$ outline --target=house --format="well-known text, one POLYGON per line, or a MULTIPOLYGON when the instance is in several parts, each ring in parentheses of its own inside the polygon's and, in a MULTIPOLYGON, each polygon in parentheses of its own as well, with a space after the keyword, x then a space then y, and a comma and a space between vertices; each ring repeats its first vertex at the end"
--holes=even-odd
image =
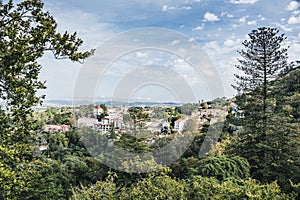
POLYGON ((97 117, 97 116, 102 114, 103 112, 104 114, 104 111, 102 107, 98 105, 94 107, 94 112, 93 112, 95 117, 97 117))
POLYGON ((61 132, 65 132, 69 131, 71 127, 69 126, 71 125, 61 125, 61 132))
POLYGON ((60 125, 46 124, 44 128, 44 131, 49 132, 65 132, 69 131, 71 127, 69 126, 71 125, 60 125))
POLYGON ((111 125, 109 124, 104 124, 98 123, 100 124, 95 124, 94 129, 96 130, 100 130, 105 133, 106 133, 111 130, 111 125))
POLYGON ((102 118, 100 122, 96 124, 94 124, 95 131, 96 130, 100 130, 106 133, 107 132, 110 130, 111 130, 112 127, 111 126, 112 121, 108 118, 102 118))
POLYGON ((83 117, 85 118, 80 118, 77 120, 77 124, 79 128, 84 127, 90 127, 94 128, 95 124, 96 124, 100 123, 98 121, 98 119, 94 118, 89 118, 83 117))
POLYGON ((175 121, 174 124, 174 130, 178 132, 181 132, 183 130, 184 122, 180 119, 179 119, 175 121))
POLYGON ((49 149, 49 146, 47 145, 40 145, 39 148, 40 151, 44 151, 49 149))
POLYGON ((146 122, 145 125, 146 126, 148 131, 151 131, 151 133, 160 132, 162 127, 161 128, 161 124, 158 120, 158 123, 157 121, 155 122, 146 122))
POLYGON ((121 129, 123 127, 122 124, 122 120, 119 118, 110 118, 111 122, 111 123, 115 129, 121 129))

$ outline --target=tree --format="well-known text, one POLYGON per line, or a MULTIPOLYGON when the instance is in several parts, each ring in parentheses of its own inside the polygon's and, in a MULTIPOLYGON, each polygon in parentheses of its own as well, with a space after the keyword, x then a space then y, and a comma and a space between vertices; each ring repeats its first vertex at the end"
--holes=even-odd
MULTIPOLYGON (((250 40, 245 40, 242 44, 246 47, 239 52, 243 59, 238 59, 240 65, 236 65, 237 68, 242 71, 246 75, 241 75, 235 74, 237 85, 232 86, 240 92, 245 93, 245 96, 254 101, 252 103, 249 101, 243 105, 248 115, 255 115, 255 118, 260 115, 262 120, 262 138, 266 137, 267 115, 267 111, 270 111, 270 107, 268 107, 269 102, 268 102, 270 90, 270 85, 271 81, 277 78, 282 70, 288 66, 287 59, 288 57, 286 48, 281 48, 281 44, 286 38, 285 34, 278 35, 279 29, 262 27, 252 31, 249 35, 250 40), (249 92, 255 91, 255 95, 246 96, 249 92)), ((256 120, 251 120, 253 124, 258 125, 256 120)))
MULTIPOLYGON (((33 134, 35 131, 34 120, 31 120, 33 112, 32 107, 42 102, 43 96, 37 96, 37 91, 41 89, 45 89, 45 82, 40 81, 38 77, 42 66, 38 63, 38 59, 42 57, 45 52, 49 51, 53 53, 55 58, 60 59, 68 58, 73 61, 83 62, 86 57, 92 55, 93 51, 79 52, 78 48, 82 45, 83 41, 77 38, 76 34, 60 33, 56 30, 57 24, 49 12, 43 11, 43 3, 39 0, 25 0, 15 5, 12 0, 9 1, 0 5, 0 99, 5 103, 1 106, 0 113, 0 165, 1 169, 11 175, 7 182, 1 184, 0 188, 1 198, 7 199, 21 198, 22 190, 16 190, 17 186, 26 185, 26 179, 29 177, 22 170, 24 165, 27 165, 32 158, 32 148, 33 134)), ((6 175, 1 174, 0 179, 6 175)))
POLYGON ((117 175, 111 172, 110 172, 108 176, 105 181, 99 181, 95 184, 88 187, 81 186, 81 188, 74 188, 72 192, 73 192, 73 196, 69 199, 75 200, 80 199, 93 199, 98 200, 96 199, 107 200, 111 200, 118 199, 116 193, 119 189, 114 181, 115 178, 117 178, 117 175))
POLYGON ((155 199, 159 200, 168 199, 172 199, 176 200, 183 199, 185 200, 188 199, 187 194, 187 190, 188 186, 184 180, 180 180, 178 181, 166 175, 162 175, 158 176, 154 176, 145 178, 132 185, 132 187, 128 188, 129 189, 123 191, 123 192, 120 196, 124 199, 135 199, 140 200, 155 199))
POLYGON ((247 160, 244 158, 238 156, 230 157, 221 156, 219 157, 214 157, 202 159, 199 163, 199 164, 200 165, 195 168, 190 168, 190 172, 191 176, 200 175, 204 177, 214 177, 221 181, 222 181, 228 178, 240 179, 244 179, 249 177, 250 166, 247 160))
POLYGON ((287 191, 287 180, 292 178, 291 173, 295 173, 296 163, 299 157, 299 153, 295 148, 299 144, 299 128, 290 122, 287 116, 283 113, 282 104, 280 100, 284 94, 275 92, 276 88, 274 82, 279 76, 282 70, 288 66, 287 57, 287 49, 281 47, 282 42, 287 38, 283 34, 279 35, 278 29, 262 27, 252 31, 249 35, 250 39, 243 42, 245 48, 239 52, 243 59, 238 60, 240 65, 235 66, 242 71, 245 75, 235 75, 237 79, 236 81, 237 85, 233 86, 240 92, 235 101, 244 112, 244 118, 238 120, 242 122, 243 130, 238 134, 238 138, 233 149, 234 153, 247 158, 251 166, 251 175, 256 178, 264 182, 268 182, 278 180, 279 184, 287 191))
POLYGON ((282 192, 280 188, 276 182, 273 182, 269 184, 260 184, 257 180, 253 179, 244 179, 246 180, 230 178, 224 181, 218 181, 215 177, 211 177, 193 176, 189 182, 190 188, 189 195, 189 199, 221 200, 224 199, 254 199, 258 200, 287 199, 295 199, 295 194, 288 195, 282 192))

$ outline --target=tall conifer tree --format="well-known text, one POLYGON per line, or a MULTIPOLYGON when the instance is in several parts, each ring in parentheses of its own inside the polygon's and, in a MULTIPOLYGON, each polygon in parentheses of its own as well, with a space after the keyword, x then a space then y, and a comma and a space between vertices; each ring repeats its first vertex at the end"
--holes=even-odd
POLYGON ((243 130, 239 133, 237 142, 235 144, 235 150, 237 154, 248 159, 251 166, 251 174, 256 178, 265 182, 276 180, 280 182, 283 187, 288 188, 288 179, 292 179, 292 173, 295 173, 295 161, 297 161, 297 143, 299 146, 299 130, 295 124, 289 123, 288 116, 284 115, 283 106, 279 104, 280 95, 284 94, 276 92, 274 82, 279 76, 283 69, 289 66, 288 61, 287 48, 282 48, 282 43, 287 37, 283 34, 279 34, 279 29, 262 27, 252 31, 249 35, 249 39, 243 42, 244 49, 238 51, 242 58, 238 60, 240 65, 235 66, 245 74, 241 75, 235 75, 236 79, 236 83, 233 87, 238 90, 239 94, 237 98, 237 103, 244 114, 243 118, 238 119, 239 123, 243 126, 243 130), (291 171, 286 172, 287 168, 291 171))

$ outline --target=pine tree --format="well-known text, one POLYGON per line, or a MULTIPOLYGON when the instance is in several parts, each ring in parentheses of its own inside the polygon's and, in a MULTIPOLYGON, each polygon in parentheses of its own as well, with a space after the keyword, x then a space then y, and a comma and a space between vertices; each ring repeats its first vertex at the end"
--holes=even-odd
POLYGON ((235 144, 235 150, 237 154, 248 159, 251 166, 251 176, 265 182, 276 180, 288 191, 287 180, 293 177, 291 173, 295 173, 295 165, 290 163, 296 162, 299 157, 299 153, 295 148, 299 142, 299 129, 293 124, 289 124, 289 120, 282 112, 278 105, 281 93, 276 93, 273 82, 278 78, 282 71, 289 66, 287 61, 288 57, 286 48, 281 47, 282 43, 287 37, 283 34, 279 35, 279 31, 274 28, 268 28, 264 27, 252 31, 249 35, 250 39, 243 42, 244 48, 239 53, 242 58, 238 60, 240 64, 235 66, 245 74, 243 75, 235 75, 236 79, 236 85, 232 86, 239 91, 236 102, 244 113, 244 118, 238 120, 243 124, 243 130, 239 133, 238 138, 235 144), (286 170, 291 169, 290 173, 282 170, 286 170))
MULTIPOLYGON (((271 81, 277 78, 282 70, 288 66, 287 59, 288 57, 287 52, 287 48, 281 48, 281 44, 286 38, 285 34, 278 35, 279 29, 262 27, 252 31, 249 35, 250 40, 246 40, 242 43, 246 49, 242 49, 239 53, 243 59, 238 60, 240 64, 235 66, 246 75, 241 75, 235 74, 237 85, 233 85, 234 88, 243 93, 247 100, 247 105, 244 101, 244 108, 247 115, 259 119, 261 119, 262 139, 266 136, 267 116, 268 111, 271 109, 269 100, 270 86, 271 81)), ((256 123, 251 125, 257 126, 257 121, 250 120, 256 123)))

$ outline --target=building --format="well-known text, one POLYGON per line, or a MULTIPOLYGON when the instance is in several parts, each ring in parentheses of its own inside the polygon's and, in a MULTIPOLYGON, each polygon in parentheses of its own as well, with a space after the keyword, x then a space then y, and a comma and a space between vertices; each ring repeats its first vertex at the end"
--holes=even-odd
POLYGON ((85 118, 79 118, 77 121, 78 126, 79 128, 84 127, 90 127, 94 128, 95 125, 99 123, 98 120, 99 119, 93 118, 89 118, 83 117, 85 118))
POLYGON ((151 131, 151 133, 160 132, 162 128, 162 126, 160 122, 158 121, 154 122, 146 122, 145 125, 146 126, 148 131, 151 131))
POLYGON ((95 117, 97 117, 97 116, 102 114, 103 112, 104 114, 104 111, 102 107, 98 105, 94 107, 94 112, 93 112, 95 117))
POLYGON ((175 121, 174 124, 174 130, 180 132, 183 130, 184 122, 180 119, 179 119, 175 121))
POLYGON ((41 151, 49 150, 49 146, 47 145, 40 145, 39 148, 40 152, 41 151))
POLYGON ((100 122, 94 125, 94 127, 96 130, 100 130, 106 133, 106 132, 110 131, 112 127, 111 128, 111 123, 112 123, 110 119, 108 118, 102 118, 100 122))
POLYGON ((46 124, 44 130, 44 131, 49 132, 66 132, 70 130, 71 129, 70 125, 58 125, 46 124))

